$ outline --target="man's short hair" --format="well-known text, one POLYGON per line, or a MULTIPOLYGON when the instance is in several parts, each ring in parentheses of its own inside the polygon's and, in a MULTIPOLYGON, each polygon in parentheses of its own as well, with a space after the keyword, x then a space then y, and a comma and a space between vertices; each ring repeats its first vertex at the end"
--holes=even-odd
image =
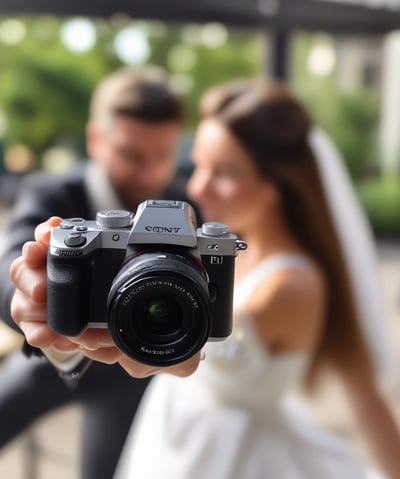
POLYGON ((169 121, 175 121, 182 124, 184 120, 184 106, 181 98, 172 88, 165 72, 160 68, 153 66, 147 66, 138 68, 127 67, 119 70, 106 77, 99 83, 92 96, 89 115, 91 121, 107 124, 118 116, 126 116, 147 122, 158 123, 169 121))

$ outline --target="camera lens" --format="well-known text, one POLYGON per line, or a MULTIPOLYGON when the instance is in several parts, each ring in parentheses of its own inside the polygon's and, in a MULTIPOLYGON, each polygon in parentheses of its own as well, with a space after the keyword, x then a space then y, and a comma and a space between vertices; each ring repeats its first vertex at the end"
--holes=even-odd
POLYGON ((148 329, 155 334, 163 335, 172 334, 177 331, 178 331, 182 324, 182 314, 179 306, 177 302, 171 298, 161 297, 152 297, 144 305, 143 312, 144 310, 144 320, 148 329))
POLYGON ((200 265, 194 259, 180 251, 167 249, 161 251, 157 249, 134 252, 116 275, 110 291, 108 306, 108 319, 110 332, 116 344, 125 354, 143 363, 160 366, 172 365, 187 359, 200 350, 208 338, 211 326, 207 277, 200 265))

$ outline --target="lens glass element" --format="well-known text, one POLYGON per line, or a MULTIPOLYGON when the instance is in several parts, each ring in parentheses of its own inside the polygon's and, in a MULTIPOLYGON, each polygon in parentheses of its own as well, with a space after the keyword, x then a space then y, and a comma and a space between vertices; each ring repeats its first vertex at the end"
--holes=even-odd
POLYGON ((144 316, 143 320, 146 324, 145 325, 149 330, 156 334, 171 334, 179 330, 182 324, 182 312, 177 302, 172 298, 163 297, 153 297, 144 303, 144 316))

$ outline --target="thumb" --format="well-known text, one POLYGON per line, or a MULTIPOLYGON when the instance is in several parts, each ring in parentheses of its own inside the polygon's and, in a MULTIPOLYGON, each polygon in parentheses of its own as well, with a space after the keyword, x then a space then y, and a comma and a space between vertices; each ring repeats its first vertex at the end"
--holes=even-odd
POLYGON ((50 239, 51 229, 54 227, 59 225, 62 220, 60 217, 53 216, 46 221, 38 225, 35 230, 35 238, 37 242, 42 244, 47 247, 49 243, 50 239))

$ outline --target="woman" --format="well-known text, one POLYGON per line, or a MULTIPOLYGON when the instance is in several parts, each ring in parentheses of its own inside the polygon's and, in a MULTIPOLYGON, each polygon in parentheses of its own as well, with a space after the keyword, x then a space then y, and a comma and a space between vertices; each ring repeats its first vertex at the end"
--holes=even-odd
POLYGON ((339 440, 296 417, 285 406, 286 392, 302 380, 311 389, 322 372, 331 369, 341 378, 363 433, 383 471, 391 479, 400 478, 400 439, 398 429, 375 383, 373 357, 363 332, 345 253, 309 141, 312 122, 302 106, 283 85, 263 79, 236 81, 213 89, 204 96, 201 106, 201 121, 194 141, 193 156, 195 170, 188 187, 189 194, 199 203, 206 221, 223 221, 248 244, 248 249, 239 255, 236 261, 233 334, 226 342, 206 345, 206 358, 192 376, 184 378, 161 375, 154 380, 141 409, 141 414, 133 429, 117 474, 117 478, 232 479, 358 479, 378 477, 339 440))

